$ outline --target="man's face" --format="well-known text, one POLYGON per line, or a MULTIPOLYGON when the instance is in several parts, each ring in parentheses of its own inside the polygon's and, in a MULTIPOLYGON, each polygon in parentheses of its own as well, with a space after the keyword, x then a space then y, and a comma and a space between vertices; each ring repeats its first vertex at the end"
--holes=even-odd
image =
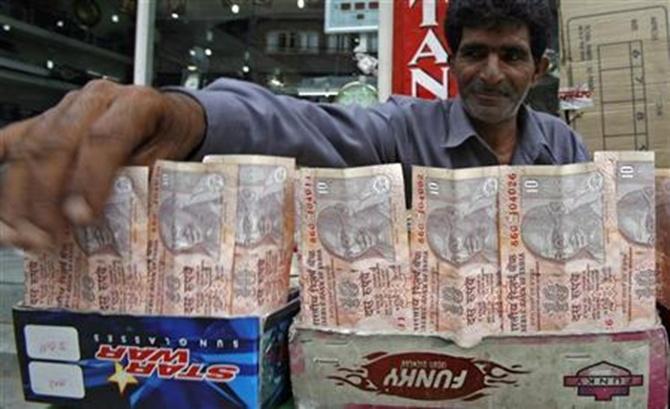
POLYGON ((464 28, 460 45, 456 55, 452 69, 456 77, 460 93, 467 112, 473 119, 488 124, 498 124, 515 118, 519 108, 525 98, 530 87, 542 73, 543 69, 536 65, 531 54, 529 29, 524 25, 506 25, 489 29, 481 28, 464 28))

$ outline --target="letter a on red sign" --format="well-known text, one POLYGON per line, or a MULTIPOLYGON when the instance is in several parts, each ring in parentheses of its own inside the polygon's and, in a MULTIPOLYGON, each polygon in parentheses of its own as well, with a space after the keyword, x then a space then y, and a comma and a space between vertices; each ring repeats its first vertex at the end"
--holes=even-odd
POLYGON ((394 2, 393 79, 393 93, 431 99, 436 98, 445 99, 455 95, 457 91, 456 84, 450 75, 448 49, 444 34, 443 23, 448 2, 444 0, 399 0, 394 2))

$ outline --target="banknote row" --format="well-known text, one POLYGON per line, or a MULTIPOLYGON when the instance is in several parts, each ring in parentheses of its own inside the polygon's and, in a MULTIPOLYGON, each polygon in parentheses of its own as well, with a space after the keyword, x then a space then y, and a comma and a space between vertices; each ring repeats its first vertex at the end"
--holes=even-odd
POLYGON ((89 226, 73 229, 55 252, 28 254, 25 261, 26 289, 25 303, 31 306, 144 314, 224 316, 267 313, 286 303, 289 287, 289 272, 294 246, 294 204, 293 187, 295 168, 294 159, 250 156, 207 157, 204 163, 193 163, 160 161, 154 166, 150 182, 148 169, 135 167, 123 169, 115 180, 110 197, 99 220, 89 226))
POLYGON ((379 329, 446 334, 465 346, 491 334, 521 334, 537 332, 584 332, 649 326, 655 322, 656 262, 655 245, 658 249, 658 268, 663 286, 668 284, 670 215, 670 171, 659 171, 656 186, 653 153, 645 152, 597 152, 594 162, 561 166, 492 167, 457 170, 413 167, 411 225, 408 233, 401 166, 393 165, 341 170, 302 169, 297 190, 300 231, 301 319, 307 325, 375 330, 379 329), (656 241, 656 223, 660 234, 656 241))
POLYGON ((31 306, 141 313, 188 315, 218 315, 264 313, 286 301, 295 220, 300 224, 297 233, 302 308, 301 321, 314 326, 448 333, 464 344, 490 334, 547 331, 584 331, 648 325, 655 320, 656 269, 660 276, 661 299, 668 299, 670 199, 670 171, 658 171, 656 190, 652 153, 597 153, 595 162, 568 166, 499 167, 456 170, 414 167, 412 223, 409 237, 401 165, 343 169, 302 169, 295 178, 293 160, 263 157, 212 157, 204 163, 157 162, 150 184, 146 168, 126 168, 116 180, 103 217, 93 225, 73 230, 56 253, 32 254, 26 258, 26 303, 31 306), (296 178, 295 211, 293 187, 296 178), (654 243, 659 251, 655 261, 654 243))

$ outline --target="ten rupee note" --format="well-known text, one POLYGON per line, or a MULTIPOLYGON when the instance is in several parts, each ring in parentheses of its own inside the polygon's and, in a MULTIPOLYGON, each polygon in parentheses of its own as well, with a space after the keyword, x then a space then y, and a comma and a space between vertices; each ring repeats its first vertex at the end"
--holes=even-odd
POLYGON ((500 199, 500 238, 502 281, 503 333, 524 333, 538 331, 587 331, 596 328, 611 328, 618 312, 615 301, 618 284, 615 276, 605 264, 604 229, 604 199, 603 178, 593 163, 559 166, 519 166, 503 168, 500 199))
POLYGON ((232 273, 234 242, 234 230, 237 199, 237 166, 217 163, 193 163, 158 161, 155 165, 150 186, 149 244, 148 249, 148 284, 151 291, 148 298, 147 312, 155 314, 222 316, 230 314, 232 299, 232 273))
POLYGON ((393 330, 411 329, 411 280, 408 261, 409 255, 403 180, 401 166, 397 164, 345 169, 304 169, 300 171, 299 193, 301 213, 300 227, 302 320, 305 324, 326 327, 393 330))
POLYGON ((637 151, 608 152, 595 152, 594 159, 605 177, 606 199, 607 213, 613 215, 612 222, 607 224, 607 261, 621 281, 620 302, 622 303, 624 318, 623 326, 646 327, 656 322, 656 302, 655 207, 655 182, 654 153, 637 151))
POLYGON ((204 162, 209 163, 219 162, 239 166, 237 193, 237 205, 233 278, 233 300, 231 313, 235 315, 262 314, 268 313, 282 306, 287 301, 289 289, 289 278, 294 242, 294 204, 293 189, 295 174, 295 160, 290 158, 244 155, 215 155, 205 157, 204 162))
POLYGON ((412 271, 414 278, 414 323, 422 322, 420 330, 428 329, 451 335, 459 345, 472 346, 488 335, 499 333, 501 329, 500 280, 498 237, 498 184, 500 167, 489 167, 455 170, 418 167, 413 167, 413 207, 414 211, 411 237, 412 271))
POLYGON ((148 167, 129 167, 121 170, 114 180, 109 197, 101 215, 95 222, 87 226, 74 228, 74 237, 77 244, 86 257, 86 269, 82 272, 81 295, 81 308, 103 311, 144 313, 146 274, 148 167))

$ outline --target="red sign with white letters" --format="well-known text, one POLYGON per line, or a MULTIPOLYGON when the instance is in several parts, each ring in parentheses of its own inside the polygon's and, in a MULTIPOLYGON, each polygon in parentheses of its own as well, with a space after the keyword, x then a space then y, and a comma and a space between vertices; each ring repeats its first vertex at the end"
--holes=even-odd
POLYGON ((393 79, 393 93, 408 95, 429 99, 436 98, 445 99, 458 93, 456 83, 450 74, 448 49, 444 34, 443 24, 446 12, 448 0, 399 0, 394 2, 393 79))

